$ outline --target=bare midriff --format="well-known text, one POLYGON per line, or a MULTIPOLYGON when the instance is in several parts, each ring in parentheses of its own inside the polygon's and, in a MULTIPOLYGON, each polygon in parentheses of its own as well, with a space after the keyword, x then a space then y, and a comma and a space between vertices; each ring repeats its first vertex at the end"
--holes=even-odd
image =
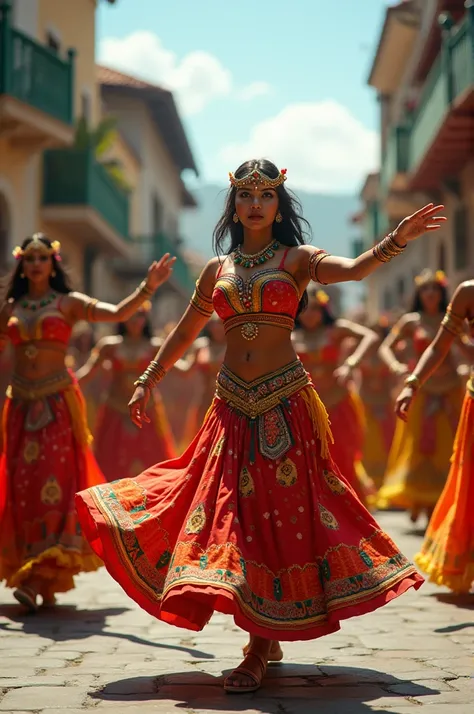
POLYGON ((249 382, 275 371, 296 360, 297 356, 291 341, 291 334, 288 330, 274 326, 258 325, 258 336, 253 340, 245 340, 242 336, 239 327, 227 332, 227 347, 224 359, 225 366, 243 380, 249 382))
POLYGON ((23 380, 35 382, 66 371, 66 363, 67 345, 57 342, 42 340, 21 343, 15 347, 14 356, 14 373, 23 380))

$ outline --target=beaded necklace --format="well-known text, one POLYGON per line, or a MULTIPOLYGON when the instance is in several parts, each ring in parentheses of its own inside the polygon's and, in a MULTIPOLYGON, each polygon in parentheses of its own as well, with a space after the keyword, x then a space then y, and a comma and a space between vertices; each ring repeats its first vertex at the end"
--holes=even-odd
POLYGON ((28 300, 24 300, 19 304, 23 309, 35 311, 40 308, 45 307, 52 303, 56 299, 57 295, 55 293, 51 293, 48 297, 33 301, 28 300))
POLYGON ((279 247, 280 243, 272 238, 272 241, 260 251, 254 254, 247 254, 243 253, 240 245, 233 251, 232 256, 233 260, 236 265, 240 265, 245 268, 251 268, 263 264, 274 257, 276 251, 279 247))

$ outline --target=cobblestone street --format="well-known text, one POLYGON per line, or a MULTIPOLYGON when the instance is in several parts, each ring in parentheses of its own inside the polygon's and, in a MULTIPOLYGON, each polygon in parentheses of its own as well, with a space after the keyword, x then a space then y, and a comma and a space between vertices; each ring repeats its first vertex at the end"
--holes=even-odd
MULTIPOLYGON (((90 711, 135 714, 244 712, 248 714, 370 714, 410 714, 422 708, 431 714, 471 714, 474 695, 474 597, 455 598, 445 590, 426 584, 417 593, 411 592, 373 614, 344 622, 340 632, 317 641, 284 644, 285 664, 270 666, 265 684, 257 693, 237 696, 227 695, 222 690, 223 675, 239 663, 240 649, 247 639, 227 617, 217 615, 203 633, 196 634, 160 624, 133 604, 103 569, 98 573, 79 577, 77 590, 61 597, 58 608, 26 617, 6 589, 0 589, 0 712, 75 713, 90 711)), ((409 533, 408 518, 403 514, 383 514, 379 520, 411 558, 420 542, 420 536, 409 533)))

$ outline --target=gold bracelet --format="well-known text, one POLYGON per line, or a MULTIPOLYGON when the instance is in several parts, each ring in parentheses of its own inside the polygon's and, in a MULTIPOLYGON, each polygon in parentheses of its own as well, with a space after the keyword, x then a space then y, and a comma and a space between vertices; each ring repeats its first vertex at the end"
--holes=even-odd
POLYGON ((155 291, 149 288, 146 283, 146 279, 144 279, 140 285, 139 287, 139 291, 145 294, 147 297, 151 297, 154 293, 155 291))
POLYGON ((419 378, 415 375, 413 374, 409 374, 411 375, 407 376, 404 382, 405 386, 409 387, 416 391, 418 390, 420 386, 420 382, 419 378))
POLYGON ((394 239, 392 233, 389 233, 385 238, 374 246, 372 252, 375 258, 380 262, 385 263, 390 261, 394 257, 401 254, 406 249, 406 245, 402 247, 397 244, 394 239))
POLYGON ((154 359, 148 366, 142 375, 134 382, 134 386, 144 386, 151 390, 155 388, 160 381, 165 377, 166 371, 162 365, 154 359))
POLYGON ((308 269, 309 275, 311 280, 318 283, 323 284, 318 278, 318 270, 319 266, 323 259, 324 259, 330 255, 326 251, 321 249, 315 252, 310 256, 308 264, 308 269))
POLYGON ((359 363, 359 360, 353 356, 350 356, 345 360, 344 365, 350 368, 351 369, 353 369, 357 367, 359 363))

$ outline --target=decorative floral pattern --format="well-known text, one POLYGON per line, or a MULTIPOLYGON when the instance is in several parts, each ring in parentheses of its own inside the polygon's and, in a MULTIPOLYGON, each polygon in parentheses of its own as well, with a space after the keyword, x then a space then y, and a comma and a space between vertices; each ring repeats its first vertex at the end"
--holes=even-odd
POLYGON ((245 465, 241 470, 239 480, 239 492, 241 496, 245 498, 250 496, 255 493, 255 487, 253 479, 249 471, 245 465))
POLYGON ((205 527, 206 523, 206 515, 205 510, 203 504, 199 504, 193 511, 189 517, 186 524, 185 531, 186 535, 195 535, 201 533, 205 527))
POLYGON ((339 529, 339 525, 336 519, 332 513, 321 504, 319 503, 318 505, 321 523, 327 528, 335 530, 339 529))
POLYGON ((296 484, 298 478, 298 474, 296 465, 291 459, 287 457, 278 465, 276 472, 276 479, 278 484, 284 487, 290 487, 296 484))
POLYGON ((62 490, 55 476, 50 476, 42 487, 40 496, 43 504, 50 505, 56 505, 61 502, 62 496, 62 490))
POLYGON ((23 453, 23 457, 26 463, 30 464, 38 460, 40 449, 38 442, 34 441, 27 441, 24 448, 23 453))

